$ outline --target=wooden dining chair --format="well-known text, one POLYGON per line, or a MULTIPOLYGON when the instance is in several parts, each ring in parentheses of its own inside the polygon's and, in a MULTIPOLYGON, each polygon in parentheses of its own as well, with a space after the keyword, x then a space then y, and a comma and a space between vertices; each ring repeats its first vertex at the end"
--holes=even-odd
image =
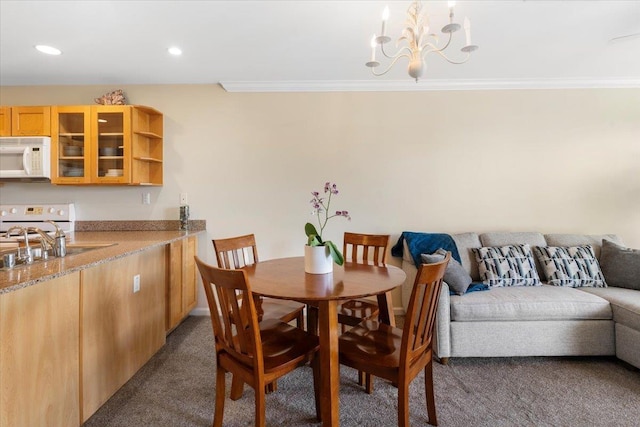
POLYGON ((321 421, 319 394, 319 365, 317 355, 319 340, 315 335, 276 319, 270 319, 259 322, 250 284, 244 270, 232 270, 213 267, 205 263, 196 256, 195 261, 201 275, 211 315, 215 343, 216 361, 216 394, 213 427, 221 427, 223 423, 225 396, 225 375, 227 371, 251 386, 255 391, 255 426, 265 426, 265 386, 310 361, 313 369, 316 416, 321 421))
MULTIPOLYGON (((222 239, 212 239, 218 267, 228 269, 237 269, 255 263, 259 262, 257 247, 254 234, 250 234, 240 236, 222 239)), ((257 308, 259 321, 266 319, 279 319, 287 324, 295 319, 297 327, 302 329, 304 326, 304 317, 303 312, 305 305, 294 301, 282 300, 271 298, 266 298, 260 297, 257 308)), ((235 400, 239 399, 243 393, 243 383, 238 381, 234 377, 231 390, 231 398, 235 400)), ((274 391, 277 387, 277 383, 273 382, 268 385, 267 391, 274 391)))
MULTIPOLYGON (((377 265, 386 264, 387 250, 390 235, 357 234, 359 233, 344 232, 343 253, 346 261, 377 265)), ((375 319, 379 314, 379 308, 376 301, 367 299, 354 299, 343 302, 337 309, 338 315, 338 321, 342 326, 342 331, 346 331, 346 326, 354 326, 367 319, 375 319)))
POLYGON ((445 270, 451 256, 449 251, 444 259, 437 263, 420 265, 414 283, 406 315, 403 330, 374 320, 367 320, 349 330, 339 337, 339 353, 340 363, 375 376, 387 379, 398 387, 398 427, 409 427, 409 383, 424 369, 426 404, 429 424, 437 425, 432 369, 432 341, 437 307, 445 270))
MULTIPOLYGON (((235 269, 258 262, 258 253, 254 234, 240 236, 222 239, 212 239, 218 265, 220 268, 235 269)), ((261 319, 277 318, 287 323, 295 320, 297 327, 304 328, 304 304, 293 301, 282 300, 271 298, 260 298, 260 307, 258 307, 259 317, 261 319)))

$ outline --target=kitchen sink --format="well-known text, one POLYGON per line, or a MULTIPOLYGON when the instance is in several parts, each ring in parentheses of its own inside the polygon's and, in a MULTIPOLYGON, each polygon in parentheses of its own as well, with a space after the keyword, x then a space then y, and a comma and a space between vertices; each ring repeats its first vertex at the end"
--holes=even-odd
MULTIPOLYGON (((17 254, 17 249, 4 250, 0 251, 0 270, 5 270, 9 269, 4 265, 5 261, 5 256, 3 255, 13 254, 15 262, 14 268, 18 268, 23 266, 36 264, 42 261, 56 259, 53 255, 47 255, 38 244, 31 246, 34 260, 32 264, 25 264, 24 261, 18 259, 17 254)), ((66 244, 66 257, 84 253, 88 251, 112 246, 118 243, 91 243, 75 244, 66 244)))

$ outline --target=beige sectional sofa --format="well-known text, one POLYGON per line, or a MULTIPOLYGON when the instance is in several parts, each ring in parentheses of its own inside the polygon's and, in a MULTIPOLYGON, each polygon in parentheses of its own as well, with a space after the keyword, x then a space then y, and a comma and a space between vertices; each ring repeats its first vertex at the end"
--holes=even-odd
MULTIPOLYGON (((440 298, 437 319, 435 353, 445 364, 450 357, 561 356, 584 355, 613 355, 640 369, 640 277, 637 277, 639 290, 616 287, 568 287, 551 285, 494 287, 488 290, 450 295, 449 286, 445 284, 440 298)), ((451 235, 459 254, 460 262, 474 282, 480 282, 479 266, 472 248, 527 244, 531 247, 563 247, 591 245, 599 260, 603 238, 621 245, 621 240, 615 235, 544 234, 532 232, 528 233, 464 233, 451 235)), ((413 256, 404 240, 402 267, 408 276, 403 288, 403 304, 407 301, 417 271, 413 256)), ((535 255, 537 274, 544 283, 546 275, 535 255)))

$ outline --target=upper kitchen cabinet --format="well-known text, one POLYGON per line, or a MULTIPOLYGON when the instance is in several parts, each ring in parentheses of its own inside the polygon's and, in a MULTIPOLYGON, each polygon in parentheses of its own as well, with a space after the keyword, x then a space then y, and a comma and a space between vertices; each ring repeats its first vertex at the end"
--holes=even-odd
POLYGON ((9 107, 0 106, 0 136, 11 136, 11 108, 9 107))
POLYGON ((47 106, 20 106, 8 107, 0 107, 0 136, 51 136, 51 107, 47 106))
POLYGON ((134 106, 97 105, 95 106, 81 106, 53 107, 52 162, 52 184, 163 185, 163 114, 150 107, 134 106))

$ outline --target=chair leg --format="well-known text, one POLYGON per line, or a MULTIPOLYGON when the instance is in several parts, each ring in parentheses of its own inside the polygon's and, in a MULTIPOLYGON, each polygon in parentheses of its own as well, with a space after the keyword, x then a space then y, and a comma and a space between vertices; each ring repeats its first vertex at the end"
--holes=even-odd
POLYGON ((265 389, 267 385, 261 380, 255 388, 255 427, 265 427, 266 422, 265 411, 265 389), (262 385, 259 384, 262 383, 262 385))
POLYGON ((216 375, 215 408, 213 424, 213 427, 223 427, 223 421, 225 398, 225 372, 223 368, 218 365, 216 375))
POLYGON ((424 369, 425 385, 425 392, 427 408, 428 419, 430 424, 434 426, 438 426, 437 421, 436 411, 434 390, 433 379, 433 370, 432 363, 428 362, 424 369))
POLYGON ((307 306, 307 331, 317 336, 318 334, 318 308, 308 305, 307 306))
POLYGON ((367 394, 372 394, 373 390, 373 375, 369 374, 370 373, 365 373, 364 378, 365 376, 365 390, 367 394))
POLYGON ((304 330, 304 316, 303 311, 300 311, 297 317, 296 318, 296 327, 300 329, 304 330))
POLYGON ((314 388, 314 392, 316 412, 316 417, 318 421, 322 421, 322 417, 320 393, 321 374, 318 354, 314 354, 311 364, 313 370, 314 388))
POLYGON ((267 394, 270 393, 277 391, 277 380, 274 380, 274 381, 270 383, 265 386, 265 391, 267 394))
POLYGON ((244 382, 238 378, 234 375, 232 375, 232 382, 230 396, 231 400, 237 400, 241 398, 243 394, 244 382))
POLYGON ((409 383, 401 378, 401 381, 399 381, 400 386, 398 388, 398 427, 409 427, 409 383))
POLYGON ((444 358, 439 358, 440 363, 443 365, 448 365, 449 363, 449 358, 447 357, 442 357, 444 358))

